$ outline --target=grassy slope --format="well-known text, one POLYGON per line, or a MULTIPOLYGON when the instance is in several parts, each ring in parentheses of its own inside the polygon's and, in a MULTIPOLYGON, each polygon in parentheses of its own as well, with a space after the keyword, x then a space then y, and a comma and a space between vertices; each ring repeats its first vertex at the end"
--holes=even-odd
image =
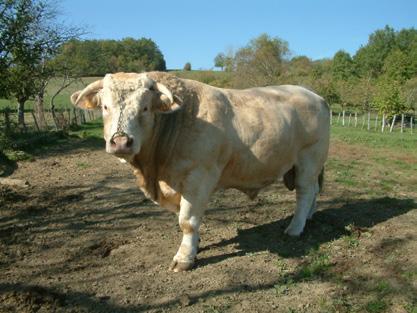
MULTIPOLYGON (((231 78, 229 73, 217 71, 172 71, 171 73, 183 78, 196 80, 219 87, 228 87, 231 78)), ((72 107, 69 98, 73 92, 83 88, 87 84, 100 78, 101 77, 84 77, 81 82, 74 83, 60 93, 56 98, 55 102, 58 108, 63 108, 72 107)), ((60 78, 54 78, 50 83, 47 88, 45 99, 45 103, 46 107, 49 107, 50 98, 60 86, 61 82, 60 78)), ((0 99, 0 109, 7 107, 16 108, 17 104, 15 100, 0 99)), ((33 101, 28 101, 26 105, 27 110, 33 108, 33 101)))
MULTIPOLYGON (((58 108, 64 108, 71 107, 71 104, 69 98, 73 92, 83 88, 87 84, 97 79, 96 77, 84 77, 81 82, 77 82, 71 85, 62 91, 55 99, 55 103, 58 108)), ((51 80, 47 87, 45 98, 45 107, 48 108, 49 106, 50 100, 53 94, 59 89, 61 82, 60 78, 56 78, 51 80)), ((17 104, 15 99, 10 100, 6 99, 0 99, 0 109, 7 107, 14 109, 16 108, 17 104)), ((29 109, 33 108, 33 101, 27 101, 26 105, 26 109, 29 109)))

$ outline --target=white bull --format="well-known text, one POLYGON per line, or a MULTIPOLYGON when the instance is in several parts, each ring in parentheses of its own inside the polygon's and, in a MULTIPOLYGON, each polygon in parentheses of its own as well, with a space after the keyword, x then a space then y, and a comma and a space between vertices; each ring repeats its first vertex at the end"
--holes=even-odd
POLYGON ((72 102, 79 107, 86 109, 101 107, 104 121, 104 137, 106 141, 106 151, 128 161, 133 167, 140 188, 145 195, 163 207, 178 213, 180 227, 183 232, 182 242, 170 268, 175 271, 187 270, 193 266, 199 243, 199 227, 210 196, 216 189, 237 188, 253 199, 260 189, 283 177, 285 185, 291 190, 296 189, 296 205, 294 217, 285 232, 295 237, 302 233, 307 218, 311 218, 315 210, 316 196, 322 181, 323 167, 327 158, 329 142, 329 107, 321 97, 301 87, 288 85, 236 90, 217 88, 191 80, 181 79, 167 73, 152 72, 139 74, 133 73, 107 74, 104 78, 71 95, 72 102))

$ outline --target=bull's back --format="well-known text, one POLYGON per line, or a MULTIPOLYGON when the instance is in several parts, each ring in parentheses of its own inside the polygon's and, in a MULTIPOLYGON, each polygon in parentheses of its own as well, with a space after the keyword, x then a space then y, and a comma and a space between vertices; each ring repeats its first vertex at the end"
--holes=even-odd
POLYGON ((222 183, 226 187, 234 187, 244 189, 256 189, 272 183, 277 177, 281 176, 292 167, 296 160, 298 152, 305 147, 314 143, 329 130, 323 129, 323 125, 328 125, 328 108, 322 98, 301 87, 293 86, 272 86, 274 87, 255 88, 241 91, 227 90, 225 92, 233 113, 226 129, 228 141, 232 148, 230 157, 223 172, 222 183))

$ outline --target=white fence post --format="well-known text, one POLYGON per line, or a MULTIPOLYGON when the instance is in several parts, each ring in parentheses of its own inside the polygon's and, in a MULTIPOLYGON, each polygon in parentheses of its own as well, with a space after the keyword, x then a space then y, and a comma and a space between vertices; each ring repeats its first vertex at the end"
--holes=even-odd
POLYGON ((383 134, 385 127, 385 113, 383 113, 382 120, 382 124, 381 131, 383 134))
POLYGON ((358 121, 357 115, 357 112, 355 112, 355 124, 354 126, 356 129, 358 121))
POLYGON ((361 129, 363 129, 365 126, 365 114, 363 114, 362 119, 362 125, 361 129))
POLYGON ((375 131, 377 131, 378 123, 378 113, 377 113, 375 121, 375 131))
POLYGON ((345 126, 345 110, 343 110, 342 113, 342 126, 345 126))
POLYGON ((401 133, 403 133, 404 123, 404 114, 402 114, 401 117, 401 133))
POLYGON ((396 113, 393 118, 392 123, 390 129, 390 134, 393 130, 393 128, 395 123, 396 117, 396 113))
POLYGON ((348 120, 348 127, 350 127, 351 122, 351 118, 352 114, 350 112, 348 120))
POLYGON ((367 130, 370 131, 370 112, 368 112, 367 126, 367 130))

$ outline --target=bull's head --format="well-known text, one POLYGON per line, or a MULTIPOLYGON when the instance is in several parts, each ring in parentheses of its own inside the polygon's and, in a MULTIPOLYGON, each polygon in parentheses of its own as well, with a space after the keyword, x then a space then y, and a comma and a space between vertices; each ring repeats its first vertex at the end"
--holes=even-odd
POLYGON ((180 107, 174 100, 171 92, 163 85, 149 78, 146 74, 124 73, 108 74, 101 80, 95 81, 82 90, 76 92, 71 96, 71 100, 74 105, 84 109, 96 109, 100 106, 103 114, 104 128, 104 138, 106 141, 106 151, 117 156, 128 160, 140 151, 143 144, 151 138, 155 118, 154 117, 155 113, 161 112, 168 113, 174 111, 180 107))

